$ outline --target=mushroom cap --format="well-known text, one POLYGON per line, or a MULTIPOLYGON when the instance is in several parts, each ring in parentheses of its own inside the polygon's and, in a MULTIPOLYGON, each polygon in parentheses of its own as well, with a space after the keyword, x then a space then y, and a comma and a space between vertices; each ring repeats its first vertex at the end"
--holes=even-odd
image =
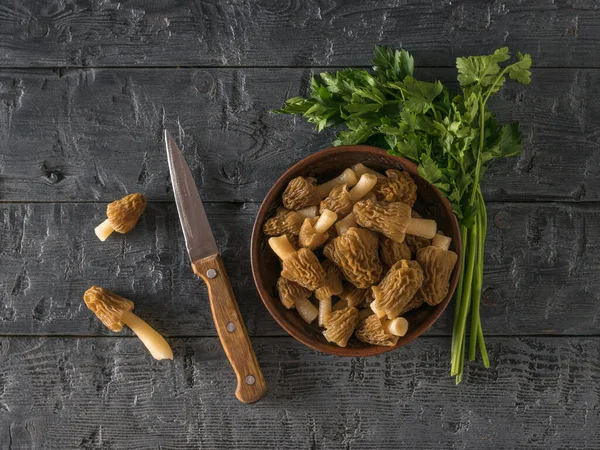
POLYGON ((299 238, 299 242, 300 246, 313 250, 322 245, 329 239, 329 233, 320 233, 315 230, 314 226, 318 220, 316 216, 315 218, 306 218, 303 223, 300 229, 299 238))
POLYGON ((341 347, 346 347, 348 341, 352 335, 359 321, 357 308, 351 307, 346 307, 346 308, 332 312, 329 316, 325 324, 326 329, 323 334, 328 341, 336 344, 341 347))
POLYGON ((296 211, 309 206, 318 206, 320 201, 320 196, 317 191, 316 186, 312 179, 306 178, 300 176, 291 180, 282 195, 282 200, 283 204, 287 209, 296 211))
POLYGON ((126 196, 121 199, 114 201, 107 206, 107 219, 114 230, 120 233, 126 233, 132 229, 136 224, 144 210, 146 206, 146 199, 141 193, 134 193, 126 196))
POLYGON ((458 258, 456 252, 445 250, 437 247, 431 246, 418 250, 416 258, 423 268, 424 276, 423 284, 419 292, 424 301, 433 306, 439 304, 445 297, 449 288, 449 280, 458 258))
POLYGON ((412 208, 417 198, 417 187, 414 181, 408 172, 405 172, 393 169, 386 170, 387 179, 380 179, 374 189, 376 195, 378 200, 390 202, 399 202, 407 204, 412 208))
POLYGON ((402 316, 408 312, 421 306, 424 302, 423 298, 419 290, 415 295, 406 305, 402 310, 398 316, 402 316))
POLYGON ((326 275, 318 259, 310 249, 302 248, 282 261, 282 269, 281 276, 295 282, 304 287, 312 291, 319 287, 324 281, 326 275))
POLYGON ((379 281, 383 269, 379 258, 377 249, 378 245, 378 235, 368 230, 353 227, 349 229, 347 233, 334 239, 326 245, 323 252, 326 257, 334 262, 342 271, 346 279, 358 288, 367 288, 379 281))
POLYGON ((321 214, 324 210, 328 209, 336 213, 340 217, 345 217, 352 211, 353 203, 348 192, 348 185, 346 184, 336 186, 332 189, 327 197, 320 202, 320 210, 321 214))
POLYGON ((280 277, 277 282, 277 288, 279 296, 281 302, 285 308, 290 309, 294 308, 296 299, 307 299, 311 296, 311 291, 305 288, 294 282, 282 277, 280 277))
POLYGON ((377 316, 373 314, 361 321, 358 325, 355 334, 358 339, 368 344, 384 346, 394 346, 397 344, 399 337, 386 332, 383 327, 381 321, 377 316))
POLYGON ((384 311, 390 320, 398 317, 405 307, 412 299, 422 285, 424 276, 423 271, 420 265, 417 261, 409 260, 401 260, 394 264, 382 280, 379 285, 372 287, 376 310, 384 311))
POLYGON ((334 263, 329 260, 325 260, 322 264, 322 266, 325 271, 326 275, 324 283, 315 290, 315 297, 320 301, 328 300, 334 295, 340 294, 343 290, 340 270, 338 268, 334 263))
POLYGON ((367 289, 360 289, 353 285, 348 283, 345 287, 343 291, 338 295, 341 299, 346 301, 348 306, 356 307, 362 304, 367 294, 371 290, 367 289))
POLYGON ((405 242, 400 243, 388 238, 384 236, 385 237, 380 238, 380 242, 379 246, 381 261, 389 267, 393 266, 397 261, 404 259, 411 260, 411 252, 409 248, 405 242))
POLYGON ((106 289, 97 286, 93 286, 85 292, 83 297, 86 305, 106 327, 115 332, 120 332, 124 324, 121 320, 121 317, 124 312, 134 309, 134 303, 130 300, 120 296, 106 289))
POLYGON ((276 236, 284 234, 298 235, 304 219, 304 217, 294 211, 291 211, 284 208, 278 208, 275 216, 270 218, 264 223, 263 230, 264 234, 268 236, 276 236))
POLYGON ((397 202, 390 203, 370 200, 356 202, 353 209, 354 215, 357 223, 362 226, 378 232, 397 242, 403 242, 405 237, 405 232, 411 217, 411 210, 409 206, 403 203, 397 202))

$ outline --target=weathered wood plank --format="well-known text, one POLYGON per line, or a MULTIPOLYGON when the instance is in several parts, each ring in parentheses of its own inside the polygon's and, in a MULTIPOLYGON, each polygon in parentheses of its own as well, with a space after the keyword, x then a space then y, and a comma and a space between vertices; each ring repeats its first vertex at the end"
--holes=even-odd
POLYGON ((448 375, 449 345, 444 339, 422 338, 406 348, 368 359, 334 357, 314 352, 289 338, 253 339, 269 388, 268 397, 253 406, 242 405, 234 398, 234 376, 216 338, 172 339, 175 357, 174 362, 154 362, 136 339, 4 338, 0 340, 0 441, 2 448, 71 449, 81 448, 124 449, 245 449, 266 448, 289 449, 405 449, 418 450, 447 448, 540 449, 597 449, 600 445, 600 338, 500 338, 488 339, 492 366, 488 371, 476 365, 469 366, 464 382, 457 387, 448 375))
MULTIPOLYGON (((0 112, 0 201, 110 201, 128 191, 142 190, 153 200, 172 200, 166 160, 160 139, 164 124, 177 131, 205 201, 260 201, 278 176, 293 163, 332 142, 332 133, 317 134, 302 120, 270 113, 286 98, 306 91, 310 71, 295 69, 174 69, 110 70, 97 70, 0 72, 0 97, 4 105, 0 112)), ((511 83, 494 104, 501 120, 520 120, 525 135, 523 156, 497 163, 487 174, 484 189, 488 200, 545 200, 592 201, 600 199, 600 154, 598 147, 600 104, 591 100, 600 94, 600 70, 557 70, 537 70, 531 85, 524 87, 511 83)), ((455 78, 454 69, 423 70, 424 77, 455 78)))
MULTIPOLYGON (((174 205, 165 203, 150 204, 137 227, 125 237, 113 236, 103 243, 94 236, 93 227, 104 219, 105 204, 0 204, 0 313, 0 334, 52 334, 96 335, 109 333, 88 311, 81 300, 83 292, 94 283, 116 291, 136 301, 136 311, 161 331, 173 336, 214 336, 215 332, 204 285, 191 272, 174 205)), ((534 204, 490 204, 482 314, 486 333, 502 335, 557 334, 597 335, 600 316, 600 205, 534 204)), ((206 209, 251 335, 285 335, 273 321, 257 296, 250 271, 249 252, 249 236, 258 205, 208 204, 206 209)), ((429 334, 450 335, 452 312, 448 311, 429 334)))
POLYGON ((180 65, 221 66, 295 66, 366 65, 370 61, 375 43, 402 46, 414 52, 419 64, 430 66, 453 66, 456 56, 488 52, 503 45, 532 54, 537 65, 598 67, 600 63, 600 14, 593 0, 573 2, 551 1, 522 2, 518 0, 492 1, 465 0, 454 2, 434 2, 423 0, 399 3, 393 0, 345 1, 324 2, 319 0, 279 2, 255 0, 249 1, 230 0, 226 1, 180 2, 172 0, 155 3, 111 0, 98 3, 87 0, 16 1, 6 0, 0 4, 0 64, 8 67, 73 66, 176 66, 180 65))

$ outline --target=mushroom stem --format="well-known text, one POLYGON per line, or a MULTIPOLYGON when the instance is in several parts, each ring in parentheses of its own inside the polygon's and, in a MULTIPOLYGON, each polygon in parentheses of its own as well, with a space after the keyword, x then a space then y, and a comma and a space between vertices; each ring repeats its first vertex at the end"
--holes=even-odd
POLYGON ((330 296, 329 298, 319 301, 319 306, 318 325, 324 327, 327 320, 332 311, 332 301, 330 296))
POLYGON ((281 260, 285 259, 296 251, 292 245, 289 241, 286 235, 282 235, 277 237, 273 237, 268 240, 268 242, 271 248, 277 255, 281 260))
POLYGON ((173 360, 173 354, 169 345, 163 337, 147 323, 130 311, 127 311, 122 314, 121 319, 138 337, 148 349, 153 357, 158 360, 167 359, 173 360))
POLYGON ((102 241, 105 241, 108 237, 114 230, 114 229, 111 225, 108 219, 107 219, 95 228, 95 233, 98 238, 102 241))
POLYGON ((324 233, 334 224, 337 219, 337 214, 331 210, 325 209, 321 214, 318 219, 314 226, 315 231, 319 233, 324 233))
POLYGON ((337 222, 335 225, 338 235, 342 235, 346 234, 349 229, 353 227, 357 227, 358 225, 352 212, 345 217, 337 222))
POLYGON ((344 172, 335 178, 328 181, 322 184, 317 186, 317 191, 322 197, 326 197, 333 188, 338 185, 346 184, 350 187, 354 186, 358 180, 357 176, 352 169, 349 168, 344 170, 344 172))
POLYGON ((333 305, 332 310, 333 311, 335 311, 343 309, 349 306, 347 301, 345 300, 339 300, 333 305))
POLYGON ((411 235, 423 237, 429 239, 433 238, 436 234, 437 230, 437 224, 434 220, 428 219, 423 219, 411 218, 408 223, 405 233, 411 235))
POLYGON ((352 166, 352 168, 358 178, 364 174, 367 173, 377 176, 379 178, 386 178, 384 175, 376 171, 369 168, 363 164, 361 163, 352 166))
POLYGON ((296 309, 300 316, 308 323, 312 323, 319 314, 319 310, 306 298, 295 298, 294 302, 296 309))
POLYGON ((366 309, 359 310, 358 317, 359 317, 359 321, 361 321, 365 319, 374 314, 372 310, 369 308, 364 308, 366 309))
POLYGON ((444 250, 448 250, 451 242, 452 238, 449 237, 442 234, 438 232, 432 239, 431 244, 433 246, 438 247, 444 250))
POLYGON ((409 324, 407 320, 403 317, 399 317, 392 320, 382 320, 382 326, 386 332, 393 335, 402 337, 407 334, 409 324))
POLYGON ((316 206, 311 206, 304 208, 297 211, 296 212, 305 218, 313 218, 317 216, 318 212, 318 207, 316 206))
POLYGON ((354 202, 356 202, 365 196, 377 183, 377 178, 374 174, 366 173, 360 176, 360 178, 357 184, 348 192, 350 199, 354 202))
POLYGON ((370 305, 370 309, 374 312, 373 313, 377 315, 377 317, 381 319, 386 316, 386 312, 378 308, 376 304, 376 301, 372 301, 370 305))

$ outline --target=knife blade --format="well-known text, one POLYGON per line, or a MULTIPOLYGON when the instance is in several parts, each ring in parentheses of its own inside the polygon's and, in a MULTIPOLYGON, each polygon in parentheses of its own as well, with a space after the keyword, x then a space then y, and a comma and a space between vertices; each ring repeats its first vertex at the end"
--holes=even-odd
POLYGON ((207 286, 211 308, 216 329, 224 349, 237 377, 236 397, 244 403, 253 403, 263 397, 266 391, 266 384, 251 343, 215 240, 198 191, 189 167, 181 151, 169 132, 165 128, 164 137, 170 174, 176 205, 193 271, 204 280, 207 286))

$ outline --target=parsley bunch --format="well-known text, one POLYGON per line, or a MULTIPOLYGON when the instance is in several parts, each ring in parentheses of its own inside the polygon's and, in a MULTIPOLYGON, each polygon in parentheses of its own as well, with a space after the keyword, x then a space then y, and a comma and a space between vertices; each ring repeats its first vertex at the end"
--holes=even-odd
POLYGON ((376 46, 372 72, 361 69, 347 69, 331 73, 324 72, 312 78, 310 98, 291 97, 277 113, 300 114, 320 131, 327 127, 345 125, 345 129, 338 132, 334 145, 347 145, 365 143, 385 148, 391 154, 403 156, 418 164, 419 175, 435 185, 449 200, 461 226, 462 246, 462 268, 457 289, 452 345, 451 375, 456 376, 457 383, 461 381, 465 356, 473 361, 478 346, 485 366, 489 365, 480 319, 479 310, 483 271, 483 253, 487 222, 486 209, 479 184, 487 166, 493 160, 520 154, 521 148, 521 134, 518 123, 499 124, 487 105, 490 96, 498 92, 509 78, 523 84, 530 83, 531 56, 519 53, 516 62, 502 65, 511 58, 507 47, 500 48, 490 55, 456 58, 460 92, 453 93, 439 81, 429 82, 414 78, 414 59, 407 51, 376 46), (471 316, 468 352, 466 346, 466 331, 469 312, 471 316))

